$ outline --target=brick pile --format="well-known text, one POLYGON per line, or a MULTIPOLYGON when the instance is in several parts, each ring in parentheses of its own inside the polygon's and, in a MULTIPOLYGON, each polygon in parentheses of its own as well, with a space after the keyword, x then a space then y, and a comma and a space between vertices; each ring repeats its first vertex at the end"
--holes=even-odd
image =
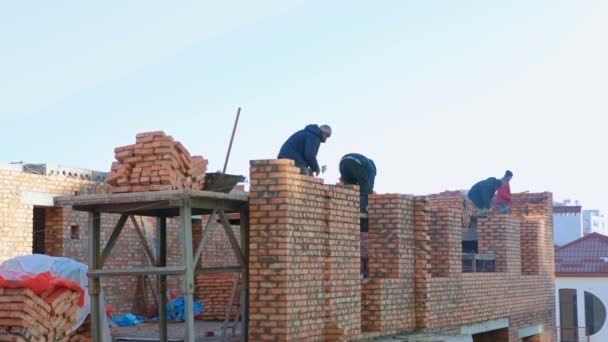
POLYGON ((92 341, 91 332, 91 325, 90 316, 89 314, 81 326, 75 331, 69 335, 69 337, 68 342, 90 342, 92 341))
POLYGON ((111 171, 106 180, 112 193, 156 191, 161 190, 189 189, 200 190, 204 188, 207 162, 202 156, 192 156, 181 143, 161 131, 141 133, 136 135, 136 144, 119 147, 115 148, 115 157, 117 161, 112 164, 111 171))
POLYGON ((69 333, 76 321, 77 302, 81 293, 62 287, 56 287, 37 295, 29 289, 25 288, 14 289, 0 288, 0 341, 60 341, 64 342, 70 339, 69 333))

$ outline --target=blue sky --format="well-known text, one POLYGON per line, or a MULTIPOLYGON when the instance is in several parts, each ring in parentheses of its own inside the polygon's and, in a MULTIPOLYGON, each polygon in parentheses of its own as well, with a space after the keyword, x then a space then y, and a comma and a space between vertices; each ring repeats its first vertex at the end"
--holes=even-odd
POLYGON ((584 206, 608 210, 604 177, 605 124, 608 47, 603 43, 608 33, 608 3, 599 0, 477 1, 223 1, 109 1, 97 3, 69 1, 0 3, 0 125, 3 135, 0 162, 43 162, 108 171, 113 159, 113 147, 134 143, 135 133, 161 129, 181 141, 191 152, 209 159, 212 171, 222 168, 236 109, 243 109, 229 165, 229 173, 248 174, 248 160, 274 158, 285 138, 308 123, 331 124, 335 134, 320 148, 319 161, 327 165, 326 182, 333 183, 338 179, 337 162, 343 153, 360 152, 374 159, 378 167, 377 191, 424 194, 450 189, 464 189, 489 176, 501 176, 505 169, 513 170, 512 191, 553 191, 556 199, 572 198, 581 200, 584 206))

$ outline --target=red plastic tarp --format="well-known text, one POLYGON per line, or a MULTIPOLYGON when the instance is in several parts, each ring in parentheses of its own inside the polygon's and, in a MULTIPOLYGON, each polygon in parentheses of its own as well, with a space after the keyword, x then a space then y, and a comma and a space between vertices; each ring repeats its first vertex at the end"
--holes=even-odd
POLYGON ((81 286, 74 282, 60 277, 54 276, 50 272, 46 272, 37 274, 20 272, 12 279, 7 279, 1 276, 0 277, 0 288, 28 288, 38 295, 40 295, 47 290, 59 287, 67 288, 74 291, 79 292, 80 296, 77 304, 81 307, 84 305, 85 293, 81 286))

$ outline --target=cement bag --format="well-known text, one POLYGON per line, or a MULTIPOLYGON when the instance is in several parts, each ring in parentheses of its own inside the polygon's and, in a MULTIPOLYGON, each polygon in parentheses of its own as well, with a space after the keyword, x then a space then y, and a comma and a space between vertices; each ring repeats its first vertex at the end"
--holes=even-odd
MULTIPOLYGON (((32 287, 45 286, 44 281, 57 282, 61 282, 61 278, 68 280, 80 286, 84 291, 78 306, 76 314, 76 323, 71 331, 74 331, 81 326, 91 309, 90 300, 88 289, 87 265, 81 263, 69 258, 63 257, 53 257, 41 254, 35 254, 31 255, 21 256, 7 260, 0 265, 0 276, 8 280, 21 280, 24 273, 29 273, 38 277, 32 279, 26 280, 32 287)), ((104 341, 111 341, 111 337, 106 316, 102 314, 102 325, 103 329, 102 333, 104 341)), ((102 300, 101 307, 105 307, 105 303, 102 290, 101 297, 102 300)), ((66 284, 57 283, 64 287, 66 284)), ((35 288, 31 289, 36 292, 35 288)))

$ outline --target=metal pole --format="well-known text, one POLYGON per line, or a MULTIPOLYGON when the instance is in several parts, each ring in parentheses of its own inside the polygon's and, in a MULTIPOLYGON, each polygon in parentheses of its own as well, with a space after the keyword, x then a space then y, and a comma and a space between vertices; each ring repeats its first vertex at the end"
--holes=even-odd
MULTIPOLYGON (((91 298, 91 310, 92 340, 94 342, 102 342, 101 333, 102 329, 101 320, 101 297, 100 299, 101 286, 100 277, 93 275, 89 275, 89 294, 91 298)), ((92 271, 100 269, 101 260, 100 245, 100 240, 101 216, 100 212, 91 212, 89 215, 90 224, 89 229, 89 270, 92 271)))
POLYGON ((234 138, 240 115, 241 109, 242 108, 238 107, 237 114, 232 133, 227 153, 222 173, 226 173, 227 166, 234 138))

